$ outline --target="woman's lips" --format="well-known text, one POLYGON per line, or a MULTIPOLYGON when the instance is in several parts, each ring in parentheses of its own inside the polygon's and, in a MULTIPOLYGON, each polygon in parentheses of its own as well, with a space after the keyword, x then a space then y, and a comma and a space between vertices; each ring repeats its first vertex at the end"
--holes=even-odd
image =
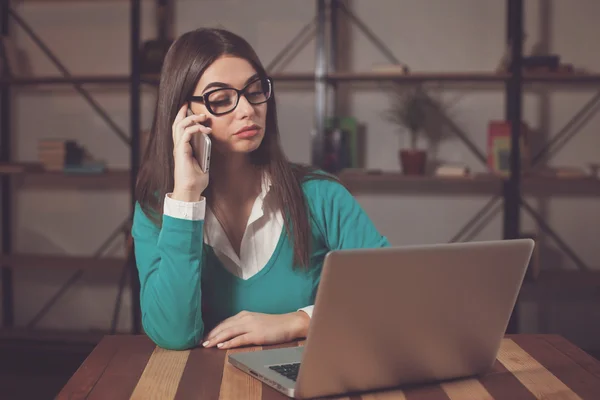
POLYGON ((256 125, 251 125, 253 126, 246 127, 239 130, 235 135, 236 136, 242 138, 248 138, 256 136, 259 132, 261 128, 256 125))

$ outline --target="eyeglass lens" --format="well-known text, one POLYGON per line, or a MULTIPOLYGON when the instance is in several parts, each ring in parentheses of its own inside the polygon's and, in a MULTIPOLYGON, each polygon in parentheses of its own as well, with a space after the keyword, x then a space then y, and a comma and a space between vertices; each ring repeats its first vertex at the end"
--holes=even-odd
MULTIPOLYGON (((207 100, 212 110, 217 114, 229 112, 235 108, 238 102, 238 94, 237 90, 224 88, 210 93, 207 100)), ((244 90, 244 94, 249 103, 254 104, 258 104, 266 102, 269 98, 271 94, 271 86, 267 79, 259 79, 249 84, 244 90)))

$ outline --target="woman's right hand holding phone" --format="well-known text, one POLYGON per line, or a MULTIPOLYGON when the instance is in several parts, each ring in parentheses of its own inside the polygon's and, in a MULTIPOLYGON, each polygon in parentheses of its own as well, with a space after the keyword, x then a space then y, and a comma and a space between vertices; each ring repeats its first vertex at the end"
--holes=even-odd
POLYGON ((200 167, 198 161, 194 158, 190 141, 194 135, 203 133, 207 134, 211 134, 211 129, 201 124, 207 120, 207 116, 203 114, 186 116, 188 104, 184 104, 180 109, 176 117, 172 126, 172 131, 174 147, 173 151, 174 161, 174 189, 171 197, 176 200, 189 202, 200 201, 202 194, 208 185, 209 179, 208 173, 204 173, 200 167))

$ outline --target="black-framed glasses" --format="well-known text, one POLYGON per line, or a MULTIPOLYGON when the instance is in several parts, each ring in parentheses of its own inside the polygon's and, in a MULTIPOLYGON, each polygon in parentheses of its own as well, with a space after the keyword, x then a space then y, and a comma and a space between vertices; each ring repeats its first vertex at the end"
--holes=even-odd
POLYGON ((249 103, 255 105, 261 104, 268 101, 272 94, 272 81, 270 77, 259 78, 251 81, 243 88, 239 90, 234 88, 218 88, 207 92, 200 96, 191 96, 189 101, 196 101, 204 104, 210 113, 216 116, 222 115, 232 111, 237 107, 241 95, 244 95, 249 103))

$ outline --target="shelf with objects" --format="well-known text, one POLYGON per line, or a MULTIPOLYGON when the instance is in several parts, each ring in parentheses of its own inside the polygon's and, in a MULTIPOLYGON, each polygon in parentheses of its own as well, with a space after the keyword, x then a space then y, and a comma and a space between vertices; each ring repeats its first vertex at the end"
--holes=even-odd
MULTIPOLYGON (((0 265, 2 273, 2 328, 0 338, 60 341, 72 342, 76 341, 93 342, 99 340, 104 333, 116 333, 124 288, 130 280, 132 289, 132 331, 137 334, 141 331, 139 312, 139 292, 135 265, 129 254, 124 257, 105 256, 106 251, 127 232, 131 217, 120 223, 90 256, 59 254, 26 254, 15 252, 12 236, 14 211, 16 206, 13 196, 19 188, 30 188, 54 190, 70 189, 93 190, 125 190, 130 192, 132 200, 140 154, 140 99, 139 90, 142 80, 138 69, 140 54, 140 0, 128 0, 130 7, 130 52, 131 70, 129 75, 100 75, 74 76, 53 52, 43 38, 30 26, 9 1, 3 1, 0 7, 0 25, 1 31, 0 58, 2 62, 0 80, 0 103, 1 138, 0 170, 2 205, 2 251, 0 255, 0 265), (58 86, 71 86, 108 126, 130 149, 130 168, 113 170, 90 158, 85 149, 74 140, 39 140, 38 145, 38 162, 19 162, 10 152, 14 146, 11 136, 12 123, 11 100, 14 88, 26 87, 35 91, 58 86), (37 329, 37 325, 56 302, 90 269, 101 270, 113 270, 120 274, 119 288, 115 303, 112 319, 105 330, 69 332, 37 329), (13 272, 17 269, 40 268, 68 270, 71 275, 40 309, 31 320, 22 327, 15 326, 13 272), (50 61, 62 75, 56 76, 24 76, 19 69, 17 51, 11 37, 13 29, 22 31, 50 61), (91 86, 106 88, 106 84, 130 91, 130 125, 128 129, 120 127, 93 96, 91 86)), ((134 209, 131 201, 131 214, 134 209)))
MULTIPOLYGON (((523 0, 506 0, 506 40, 507 46, 506 63, 495 71, 472 73, 451 72, 425 73, 413 71, 396 57, 383 41, 341 1, 334 0, 330 2, 318 1, 316 71, 314 75, 316 96, 315 104, 316 126, 312 141, 312 162, 318 166, 327 165, 354 194, 390 193, 408 195, 436 193, 443 196, 463 194, 489 194, 491 198, 449 241, 468 240, 498 212, 502 212, 503 228, 502 238, 509 239, 522 237, 520 213, 522 209, 533 219, 541 231, 549 237, 577 266, 578 270, 540 271, 539 263, 531 263, 523 291, 560 290, 559 282, 565 282, 564 288, 577 291, 581 288, 600 289, 600 271, 590 268, 534 208, 524 198, 529 195, 582 197, 600 195, 600 181, 597 167, 590 166, 590 171, 570 168, 538 168, 537 164, 551 148, 554 152, 574 135, 574 131, 600 101, 600 94, 594 96, 537 154, 527 154, 522 141, 527 139, 527 125, 522 123, 523 93, 545 87, 576 90, 600 90, 600 74, 577 70, 563 65, 557 57, 537 57, 523 55, 523 0), (428 84, 443 84, 444 88, 454 85, 482 86, 505 91, 505 117, 503 121, 490 121, 487 152, 482 151, 449 118, 444 121, 450 129, 485 167, 485 173, 470 173, 467 167, 448 166, 430 174, 424 174, 422 164, 415 175, 399 171, 385 171, 357 168, 357 139, 354 127, 344 128, 329 125, 336 117, 337 93, 341 84, 348 82, 392 83, 397 88, 423 88, 428 84), (338 30, 341 14, 355 25, 389 61, 387 68, 379 71, 342 72, 337 64, 338 42, 338 30), (527 156, 529 164, 522 163, 527 156)), ((398 114, 413 106, 423 115, 425 106, 416 96, 402 98, 404 107, 398 114)), ((508 332, 517 332, 518 306, 510 321, 508 332)), ((409 121, 404 114, 402 124, 409 126, 420 121, 409 121)))
MULTIPOLYGON (((10 195, 10 189, 21 187, 86 188, 129 189, 133 194, 140 154, 140 100, 142 84, 157 86, 159 74, 142 66, 140 53, 134 49, 144 49, 140 40, 140 0, 129 0, 131 5, 131 74, 110 76, 73 76, 63 67, 63 77, 0 78, 2 93, 2 155, 0 173, 2 177, 3 221, 10 221, 10 195), (123 134, 131 150, 131 170, 106 170, 100 174, 88 175, 41 171, 37 165, 24 165, 12 160, 7 148, 10 144, 8 100, 11 87, 15 85, 38 87, 49 85, 72 85, 96 110, 115 131, 121 131, 95 103, 83 85, 128 85, 130 90, 130 140, 123 134)), ((583 88, 600 84, 600 74, 579 74, 529 73, 522 66, 522 48, 518 45, 511 48, 511 63, 506 71, 483 71, 479 72, 441 71, 436 73, 411 71, 397 59, 381 40, 340 0, 316 0, 316 15, 266 67, 275 81, 315 85, 315 127, 311 145, 311 163, 323 167, 327 124, 336 116, 337 90, 341 85, 354 82, 373 83, 391 83, 401 86, 429 85, 492 87, 505 92, 506 105, 505 119, 510 125, 509 134, 511 146, 520 136, 521 98, 524 91, 537 85, 583 88), (340 72, 337 57, 337 28, 342 13, 388 58, 392 68, 379 71, 340 72), (277 72, 277 65, 311 35, 315 36, 315 69, 311 72, 277 72)), ((347 168, 336 172, 353 193, 391 193, 414 194, 434 193, 442 196, 470 193, 492 197, 449 241, 468 240, 495 213, 503 211, 503 238, 512 238, 521 236, 519 210, 524 204, 520 198, 527 193, 548 193, 575 196, 600 195, 600 185, 594 176, 563 179, 555 175, 536 176, 523 174, 520 162, 520 146, 514 146, 507 160, 509 168, 500 176, 494 173, 466 174, 464 170, 452 171, 447 175, 425 175, 409 176, 401 172, 347 168)), ((84 262, 89 267, 110 268, 126 261, 129 276, 123 275, 120 287, 129 279, 132 286, 134 332, 142 331, 139 321, 139 287, 133 254, 129 251, 127 260, 115 260, 91 257, 87 260, 62 258, 47 260, 47 266, 76 268, 84 262)), ((12 295, 10 263, 23 267, 39 262, 36 255, 12 254, 9 223, 3 225, 3 318, 5 327, 12 325, 12 295)), ((523 13, 521 0, 507 0, 507 37, 520 43, 523 13)), ((556 282, 567 281, 574 287, 581 284, 600 285, 600 280, 591 275, 562 273, 538 277, 535 281, 556 288, 556 282)), ((484 166, 488 166, 488 157, 450 120, 446 120, 453 132, 484 166)), ((11 7, 3 5, 2 34, 6 35, 11 7)), ((160 28, 161 35, 152 45, 164 51, 169 42, 160 28)), ((82 275, 79 269, 59 292, 58 297, 82 275)), ((130 221, 126 221, 114 231, 121 232, 130 221)), ((567 246, 562 246, 569 255, 577 257, 567 246)), ((539 225, 549 228, 543 218, 539 218, 539 225)), ((513 319, 509 331, 518 331, 513 319)), ((165 0, 159 0, 158 4, 164 6, 165 0)), ((559 242, 566 243, 555 234, 559 242)))

